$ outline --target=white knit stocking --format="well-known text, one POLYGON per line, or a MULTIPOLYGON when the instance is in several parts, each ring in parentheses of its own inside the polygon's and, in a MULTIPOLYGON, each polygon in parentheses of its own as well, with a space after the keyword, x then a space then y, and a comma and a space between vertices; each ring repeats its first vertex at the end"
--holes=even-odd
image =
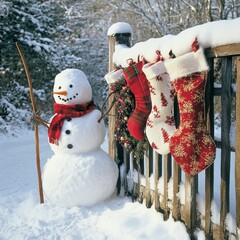
POLYGON ((153 64, 152 63, 148 63, 143 66, 143 70, 149 82, 149 87, 151 98, 152 105, 152 109, 147 121, 146 130, 146 135, 150 144, 157 153, 164 155, 170 153, 169 146, 169 140, 172 135, 176 129, 175 124, 173 113, 173 104, 175 92, 163 62, 160 61, 153 64))

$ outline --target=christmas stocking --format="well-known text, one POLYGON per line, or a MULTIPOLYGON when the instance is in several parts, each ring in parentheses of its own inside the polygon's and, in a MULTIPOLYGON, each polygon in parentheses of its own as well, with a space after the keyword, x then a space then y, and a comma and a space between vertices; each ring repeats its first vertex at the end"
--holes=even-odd
POLYGON ((191 52, 171 60, 166 61, 165 64, 171 80, 175 88, 178 100, 180 115, 180 125, 171 138, 169 142, 170 151, 178 164, 186 173, 193 176, 210 166, 214 162, 216 149, 215 142, 209 134, 206 127, 204 107, 205 97, 205 89, 208 66, 202 49, 197 50, 193 48, 197 52, 191 52))
POLYGON ((104 77, 109 86, 110 92, 107 98, 103 104, 101 112, 102 112, 100 119, 97 121, 99 122, 108 114, 114 105, 117 100, 117 98, 116 96, 120 94, 118 93, 122 90, 123 86, 126 86, 126 82, 123 75, 122 69, 116 69, 106 74, 104 77), (117 95, 110 101, 112 101, 109 108, 105 113, 104 110, 104 109, 109 101, 110 97, 114 92, 117 95))
POLYGON ((106 74, 104 77, 107 83, 111 86, 111 84, 115 83, 117 81, 123 77, 123 74, 122 69, 114 69, 114 70, 106 74))
POLYGON ((131 64, 130 66, 122 70, 126 81, 130 89, 133 93, 135 98, 135 108, 133 112, 128 120, 128 129, 131 134, 134 138, 138 140, 142 140, 145 139, 144 131, 146 126, 146 122, 149 114, 151 110, 151 102, 148 84, 148 82, 145 75, 142 71, 143 62, 141 60, 140 62, 131 64))
POLYGON ((169 140, 172 135, 176 129, 173 114, 173 104, 175 92, 163 62, 159 61, 153 64, 148 63, 143 66, 143 70, 149 82, 149 87, 151 98, 152 105, 152 109, 147 121, 146 128, 146 135, 151 146, 160 154, 164 155, 169 153, 169 140))

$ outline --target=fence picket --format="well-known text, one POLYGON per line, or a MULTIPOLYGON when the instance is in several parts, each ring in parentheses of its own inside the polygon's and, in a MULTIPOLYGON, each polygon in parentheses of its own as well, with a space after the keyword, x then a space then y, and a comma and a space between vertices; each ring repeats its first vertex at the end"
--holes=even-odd
POLYGON ((170 179, 172 175, 172 161, 171 156, 169 153, 168 155, 164 155, 164 176, 163 174, 164 180, 164 184, 163 199, 161 203, 160 202, 162 211, 163 209, 164 214, 164 218, 165 220, 168 219, 169 215, 168 200, 168 184, 170 179))
POLYGON ((145 188, 144 195, 146 202, 146 207, 149 208, 151 207, 151 202, 150 185, 150 171, 151 171, 150 167, 151 163, 150 163, 152 159, 152 149, 151 151, 149 144, 146 152, 145 161, 145 167, 146 171, 145 176, 146 177, 145 180, 145 186, 146 184, 145 188))
POLYGON ((237 88, 236 89, 236 134, 235 148, 236 150, 235 157, 235 178, 236 198, 236 224, 237 228, 236 230, 237 240, 240 240, 240 204, 237 203, 240 203, 240 161, 240 114, 240 57, 237 57, 236 60, 237 69, 236 84, 237 88))
POLYGON ((231 154, 230 145, 230 137, 231 115, 231 107, 232 101, 231 94, 232 72, 232 57, 224 57, 222 60, 223 71, 222 72, 222 108, 221 131, 221 208, 220 219, 221 239, 228 239, 228 233, 226 229, 226 216, 229 211, 229 199, 230 165, 230 152, 231 154))
POLYGON ((175 220, 180 220, 181 218, 181 207, 179 197, 177 195, 179 191, 179 187, 181 180, 181 170, 177 163, 174 160, 173 167, 173 195, 172 206, 172 215, 175 220))
POLYGON ((128 193, 128 186, 129 188, 127 181, 127 175, 130 169, 130 154, 126 149, 122 150, 124 151, 124 169, 121 170, 125 172, 122 172, 122 180, 121 178, 122 184, 121 182, 122 186, 120 186, 125 188, 122 190, 126 196, 128 193))
MULTIPOLYGON (((213 186, 214 180, 214 162, 205 172, 205 234, 208 240, 212 240, 213 238, 213 228, 211 218, 212 213, 211 212, 211 204, 213 199, 214 185, 213 186)), ((206 87, 205 98, 205 107, 207 124, 207 128, 209 131, 212 137, 214 137, 214 111, 213 107, 214 105, 213 101, 214 91, 214 59, 210 58, 212 59, 208 59, 208 63, 210 70, 208 74, 208 78, 206 87)))
POLYGON ((184 215, 184 219, 187 227, 190 234, 191 239, 194 239, 194 230, 196 229, 197 217, 196 215, 197 211, 197 204, 196 200, 197 188, 197 180, 198 176, 195 176, 193 177, 187 174, 185 174, 185 198, 184 215))
POLYGON ((161 178, 162 172, 162 156, 155 152, 155 164, 154 181, 154 204, 156 211, 160 211, 160 207, 159 192, 158 188, 159 180, 160 176, 161 178))

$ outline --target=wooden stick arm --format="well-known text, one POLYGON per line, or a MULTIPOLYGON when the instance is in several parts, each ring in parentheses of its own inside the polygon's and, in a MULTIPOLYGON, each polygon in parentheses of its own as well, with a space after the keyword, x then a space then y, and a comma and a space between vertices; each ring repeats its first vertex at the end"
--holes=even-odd
POLYGON ((45 120, 42 118, 41 117, 41 112, 38 110, 37 112, 33 112, 31 119, 31 122, 35 125, 42 125, 48 128, 49 128, 49 123, 45 120))

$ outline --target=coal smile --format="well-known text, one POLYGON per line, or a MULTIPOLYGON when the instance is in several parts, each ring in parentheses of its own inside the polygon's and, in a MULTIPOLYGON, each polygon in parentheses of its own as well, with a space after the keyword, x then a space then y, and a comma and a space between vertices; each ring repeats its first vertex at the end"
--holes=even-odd
POLYGON ((78 93, 77 93, 71 97, 67 98, 63 97, 59 95, 58 96, 59 100, 64 101, 62 102, 67 102, 71 100, 76 98, 78 95, 78 93))

